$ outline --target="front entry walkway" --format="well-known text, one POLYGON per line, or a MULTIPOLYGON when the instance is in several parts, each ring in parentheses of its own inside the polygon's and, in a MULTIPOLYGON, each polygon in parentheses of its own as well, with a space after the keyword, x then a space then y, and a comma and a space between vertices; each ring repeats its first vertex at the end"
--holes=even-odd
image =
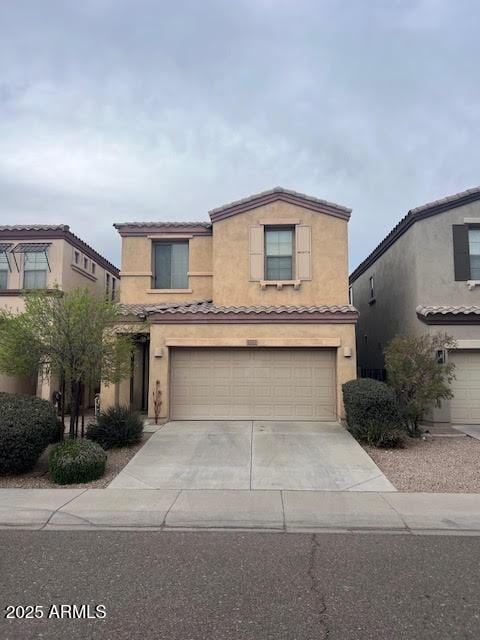
POLYGON ((281 490, 366 491, 396 491, 393 486, 353 437, 339 423, 306 422, 211 421, 172 421, 160 428, 112 482, 108 489, 150 489, 281 490))

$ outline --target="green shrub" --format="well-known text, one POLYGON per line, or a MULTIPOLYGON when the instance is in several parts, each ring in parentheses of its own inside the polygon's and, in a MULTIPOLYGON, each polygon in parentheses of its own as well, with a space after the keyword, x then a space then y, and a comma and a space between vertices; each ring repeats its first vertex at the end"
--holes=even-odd
POLYGON ((58 484, 62 484, 83 483, 95 480, 103 476, 105 469, 107 457, 105 451, 97 444, 88 440, 67 440, 53 447, 49 457, 49 470, 52 480, 58 484))
POLYGON ((101 412, 97 418, 97 422, 89 425, 88 424, 86 436, 99 444, 105 449, 116 447, 132 446, 141 442, 143 434, 143 421, 139 413, 134 411, 127 407, 112 407, 101 412))
POLYGON ((0 393, 0 475, 25 473, 31 470, 46 447, 58 438, 60 427, 55 409, 48 401, 32 396, 4 393, 0 393))
POLYGON ((342 388, 348 429, 356 439, 376 447, 390 447, 401 446, 403 439, 401 425, 401 418, 395 393, 387 384, 371 379, 359 379, 346 382, 342 388))

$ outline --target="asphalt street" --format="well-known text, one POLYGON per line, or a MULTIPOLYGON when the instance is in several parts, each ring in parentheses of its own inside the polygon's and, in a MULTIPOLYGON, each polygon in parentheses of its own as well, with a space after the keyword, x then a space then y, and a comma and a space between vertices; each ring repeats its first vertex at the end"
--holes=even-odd
MULTIPOLYGON (((480 537, 454 536, 418 536, 394 534, 302 534, 235 532, 4 531, 0 531, 0 638, 4 640, 55 639, 176 640, 219 639, 328 640, 450 640, 480 637, 480 537), (58 605, 90 605, 89 615, 95 615, 95 606, 105 605, 106 616, 93 619, 58 618, 60 610, 51 606, 58 605), (37 619, 21 619, 28 605, 37 606, 37 619), (5 619, 5 610, 10 604, 17 619, 5 619)), ((64 607, 63 616, 72 615, 73 608, 64 607)), ((76 609, 80 615, 87 615, 87 609, 76 609)))

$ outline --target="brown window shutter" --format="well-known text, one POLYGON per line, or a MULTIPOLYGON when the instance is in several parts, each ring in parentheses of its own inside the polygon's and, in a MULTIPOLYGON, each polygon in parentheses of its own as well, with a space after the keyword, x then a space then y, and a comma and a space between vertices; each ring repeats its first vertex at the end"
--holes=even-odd
POLYGON ((264 279, 264 229, 263 225, 252 225, 250 228, 250 254, 249 258, 250 262, 250 280, 255 281, 259 281, 264 279))
POLYGON ((464 224, 462 225, 452 225, 453 235, 454 265, 455 281, 465 281, 470 279, 470 262, 469 249, 468 226, 464 224))
POLYGON ((296 272, 295 276, 297 280, 311 280, 311 227, 308 225, 296 225, 296 272))

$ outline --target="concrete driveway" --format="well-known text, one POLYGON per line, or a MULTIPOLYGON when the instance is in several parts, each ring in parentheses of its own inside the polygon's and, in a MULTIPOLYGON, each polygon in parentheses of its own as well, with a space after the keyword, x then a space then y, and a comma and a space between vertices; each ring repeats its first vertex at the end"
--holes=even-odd
POLYGON ((108 488, 137 489, 141 488, 164 489, 209 489, 286 490, 395 491, 394 487, 350 434, 339 423, 308 422, 225 421, 172 421, 160 428, 112 482, 108 488))

